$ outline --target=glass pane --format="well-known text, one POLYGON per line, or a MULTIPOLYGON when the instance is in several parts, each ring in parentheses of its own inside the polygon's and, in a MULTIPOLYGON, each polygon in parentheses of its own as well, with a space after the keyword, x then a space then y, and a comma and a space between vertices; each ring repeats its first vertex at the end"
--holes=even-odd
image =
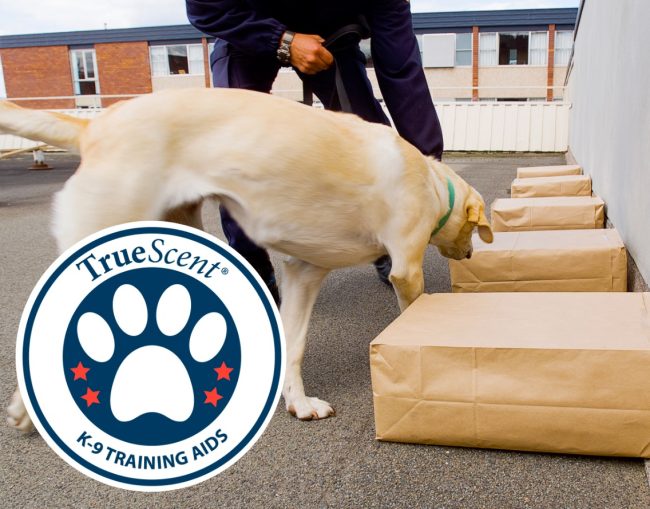
POLYGON ((74 52, 74 56, 73 56, 75 64, 77 76, 77 79, 85 79, 83 53, 78 51, 74 52))
POLYGON ((86 51, 85 53, 84 51, 86 70, 86 77, 89 78, 93 78, 95 77, 94 70, 94 52, 92 51, 86 51))
POLYGON ((84 82, 79 82, 79 93, 82 95, 95 95, 96 93, 96 86, 95 81, 82 81, 84 82))
POLYGON ((456 50, 471 50, 472 46, 472 33, 462 33, 456 35, 456 50))
POLYGON ((528 65, 529 41, 528 34, 508 33, 503 33, 499 35, 499 65, 528 65))
POLYGON ((189 67, 187 53, 187 46, 183 45, 177 45, 173 46, 168 46, 167 48, 169 67, 170 74, 174 75, 183 74, 189 74, 189 67))
POLYGON ((195 75, 204 75, 203 45, 188 45, 189 53, 189 73, 195 75))
POLYGON ((484 34, 479 34, 479 66, 497 66, 496 33, 486 33, 484 34))
POLYGON ((472 54, 471 50, 467 51, 466 49, 462 51, 456 51, 456 63, 455 61, 456 66, 468 66, 472 65, 472 54))

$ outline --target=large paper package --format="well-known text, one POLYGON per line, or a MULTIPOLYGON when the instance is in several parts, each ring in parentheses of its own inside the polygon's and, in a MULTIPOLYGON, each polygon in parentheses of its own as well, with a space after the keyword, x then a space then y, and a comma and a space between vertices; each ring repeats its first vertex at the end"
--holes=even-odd
POLYGON ((650 458, 650 294, 626 293, 541 293, 451 294, 423 295, 370 344, 370 359, 377 439, 388 441, 547 452, 640 457, 650 458))
POLYGON ((591 196, 592 192, 591 177, 584 175, 568 175, 564 176, 541 177, 531 178, 518 178, 513 181, 511 185, 511 198, 542 197, 567 196, 591 196))
POLYGON ((604 227, 604 203, 601 198, 594 196, 592 197, 562 197, 498 199, 493 202, 491 210, 492 227, 494 231, 514 231, 553 230, 564 229, 568 230, 602 228, 604 227))
POLYGON ((627 259, 625 246, 615 229, 592 229, 588 230, 572 230, 495 232, 493 244, 485 244, 476 233, 472 239, 474 249, 471 259, 449 260, 452 292, 596 292, 627 291, 627 259))
POLYGON ((559 165, 555 166, 525 167, 517 168, 517 178, 546 177, 550 176, 573 175, 578 175, 582 174, 582 168, 578 165, 559 165))

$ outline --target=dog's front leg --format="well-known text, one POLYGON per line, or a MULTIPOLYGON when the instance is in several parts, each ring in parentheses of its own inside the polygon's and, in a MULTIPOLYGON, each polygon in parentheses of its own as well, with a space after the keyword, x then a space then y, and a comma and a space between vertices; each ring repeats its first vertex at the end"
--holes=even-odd
POLYGON ((423 256, 416 259, 409 260, 402 257, 392 255, 392 268, 389 278, 396 293, 401 313, 424 292, 424 279, 422 266, 423 256))
POLYGON ((302 420, 321 419, 333 415, 334 411, 329 403, 314 397, 306 397, 304 389, 301 370, 305 347, 307 330, 310 316, 321 284, 329 270, 315 266, 297 259, 290 259, 285 264, 281 285, 282 295, 281 315, 285 331, 287 346, 287 365, 283 393, 287 410, 292 414, 302 420))

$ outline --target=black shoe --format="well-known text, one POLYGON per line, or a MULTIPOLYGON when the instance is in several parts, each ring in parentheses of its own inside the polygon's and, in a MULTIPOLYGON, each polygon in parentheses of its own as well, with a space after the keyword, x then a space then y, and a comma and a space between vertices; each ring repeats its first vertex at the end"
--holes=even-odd
POLYGON ((392 267, 392 261, 389 255, 385 255, 375 260, 374 265, 376 269, 379 278, 381 282, 389 286, 392 286, 389 277, 392 267))
POLYGON ((274 272, 270 276, 265 279, 265 283, 271 294, 278 308, 280 308, 281 300, 274 272))

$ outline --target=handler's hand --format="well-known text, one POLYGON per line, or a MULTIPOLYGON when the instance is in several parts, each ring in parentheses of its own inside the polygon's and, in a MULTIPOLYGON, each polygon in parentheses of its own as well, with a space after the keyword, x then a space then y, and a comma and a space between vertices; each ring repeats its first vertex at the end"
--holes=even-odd
POLYGON ((300 71, 306 74, 315 74, 328 68, 333 64, 334 60, 333 56, 322 44, 325 40, 317 35, 300 34, 296 33, 292 41, 290 51, 290 61, 292 65, 300 71))

